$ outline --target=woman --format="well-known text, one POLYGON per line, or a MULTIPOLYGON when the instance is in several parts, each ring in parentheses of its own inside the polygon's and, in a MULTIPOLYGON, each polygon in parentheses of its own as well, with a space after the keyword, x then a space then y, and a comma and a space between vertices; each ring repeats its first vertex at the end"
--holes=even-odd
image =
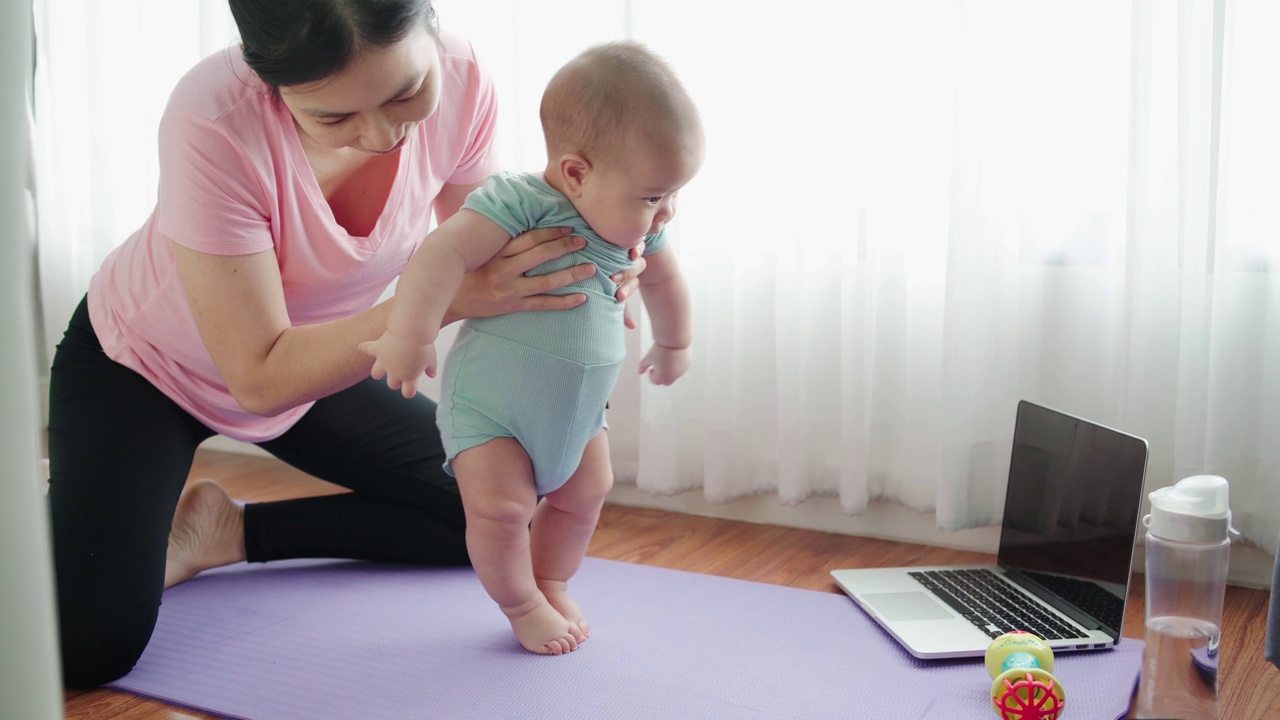
MULTIPOLYGON (((464 518, 455 482, 441 469, 443 457, 431 400, 407 400, 369 377, 371 361, 356 345, 382 335, 390 303, 374 304, 426 234, 431 209, 443 221, 497 168, 493 146, 495 111, 492 84, 466 42, 438 31, 430 0, 231 0, 243 45, 202 60, 176 86, 159 128, 161 185, 155 210, 143 227, 103 262, 53 359, 50 398, 50 504, 66 685, 95 686, 127 674, 149 641, 164 588, 221 564, 303 557, 338 557, 440 564, 466 564, 464 518), (355 491, 351 494, 239 507, 212 481, 182 490, 197 444, 217 433, 257 444, 297 468, 355 491)), ((449 320, 532 309, 567 309, 584 297, 553 292, 594 272, 585 265, 532 279, 522 272, 582 245, 582 240, 554 230, 522 234, 491 262, 470 275, 450 309, 449 320)), ((621 300, 634 289, 641 261, 617 281, 621 300)))

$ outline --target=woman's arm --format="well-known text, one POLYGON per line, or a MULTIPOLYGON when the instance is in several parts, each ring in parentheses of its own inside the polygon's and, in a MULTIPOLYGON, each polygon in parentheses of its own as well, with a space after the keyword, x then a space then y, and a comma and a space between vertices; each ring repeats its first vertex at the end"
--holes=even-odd
MULTIPOLYGON (((249 412, 267 417, 342 390, 368 376, 373 360, 356 346, 383 335, 392 300, 352 316, 327 323, 293 327, 288 316, 277 259, 273 251, 239 256, 225 256, 201 253, 172 242, 177 265, 200 335, 233 397, 249 412)), ((522 310, 568 309, 586 300, 582 294, 550 295, 546 293, 592 275, 596 267, 586 263, 542 276, 524 278, 524 273, 542 263, 581 248, 585 241, 557 227, 527 232, 510 241, 488 262, 467 275, 443 322, 449 323, 470 317, 493 316, 522 310)), ((438 198, 435 211, 446 218, 455 213, 474 186, 445 185, 438 198)), ((638 267, 620 279, 620 296, 636 287, 638 267)))
MULTIPOLYGON (((344 319, 311 325, 293 327, 287 312, 277 258, 272 251, 240 256, 223 256, 199 252, 171 242, 179 273, 200 335, 234 399, 249 412, 268 417, 346 388, 368 376, 374 360, 356 348, 360 343, 378 338, 384 332, 393 299, 344 319)), ((530 309, 567 309, 586 300, 581 294, 558 296, 544 293, 592 275, 595 266, 581 265, 539 277, 524 278, 524 271, 580 248, 584 241, 558 228, 530 231, 509 242, 493 259, 465 277, 463 287, 445 315, 445 322, 530 309)))
POLYGON ((267 417, 346 388, 368 375, 372 361, 355 347, 361 342, 378 337, 385 328, 389 301, 345 319, 315 325, 293 326, 288 317, 277 258, 272 251, 240 256, 223 256, 197 252, 173 242, 175 259, 199 333, 233 397, 246 411, 267 417))

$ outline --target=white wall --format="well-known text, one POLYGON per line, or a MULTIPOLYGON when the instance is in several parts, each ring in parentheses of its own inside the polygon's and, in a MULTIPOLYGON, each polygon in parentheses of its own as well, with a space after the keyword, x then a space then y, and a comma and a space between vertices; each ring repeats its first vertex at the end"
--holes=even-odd
POLYGON ((3 477, 0 481, 0 643, 0 717, 38 720, 63 717, 53 615, 54 600, 45 509, 39 479, 39 415, 36 392, 34 321, 32 279, 34 270, 33 207, 26 190, 28 165, 25 97, 32 72, 31 3, 16 1, 0 3, 0 296, 0 443, 3 477))

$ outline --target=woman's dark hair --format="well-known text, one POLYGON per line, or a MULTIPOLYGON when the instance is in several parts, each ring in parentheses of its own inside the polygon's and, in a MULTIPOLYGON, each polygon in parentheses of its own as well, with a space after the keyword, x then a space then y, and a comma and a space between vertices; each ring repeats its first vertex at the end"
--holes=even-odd
POLYGON ((438 32, 436 15, 431 0, 229 0, 230 8, 240 34, 244 59, 263 81, 274 88, 310 83, 326 78, 344 69, 362 47, 385 47, 396 43, 421 23, 434 35, 438 32))

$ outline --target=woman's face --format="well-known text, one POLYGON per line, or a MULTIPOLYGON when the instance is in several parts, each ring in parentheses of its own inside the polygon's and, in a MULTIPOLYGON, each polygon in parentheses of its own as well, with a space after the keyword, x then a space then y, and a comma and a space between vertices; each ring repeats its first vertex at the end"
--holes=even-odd
POLYGON ((346 68, 330 77, 311 83, 279 87, 280 96, 292 114, 301 134, 320 147, 333 150, 348 148, 371 154, 384 154, 398 151, 418 123, 431 116, 438 107, 441 81, 438 49, 434 38, 425 27, 419 27, 391 46, 360 49, 346 68))

